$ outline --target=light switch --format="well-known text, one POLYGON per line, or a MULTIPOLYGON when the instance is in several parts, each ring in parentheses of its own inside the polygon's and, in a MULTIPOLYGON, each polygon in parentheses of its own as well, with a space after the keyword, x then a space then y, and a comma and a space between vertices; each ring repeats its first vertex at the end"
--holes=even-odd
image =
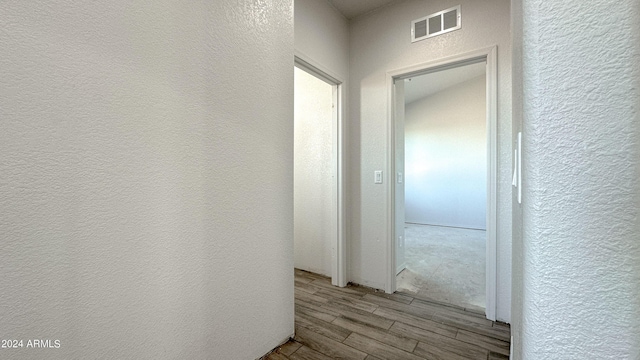
POLYGON ((398 172, 397 175, 397 182, 398 184, 402 184, 403 182, 403 174, 402 172, 398 172))
POLYGON ((517 178, 518 182, 517 186, 518 190, 518 203, 521 204, 522 202, 522 132, 518 132, 517 137, 518 145, 517 143, 518 157, 518 176, 517 178))
POLYGON ((374 174, 374 183, 377 184, 381 184, 383 183, 382 172, 383 171, 375 171, 374 174))

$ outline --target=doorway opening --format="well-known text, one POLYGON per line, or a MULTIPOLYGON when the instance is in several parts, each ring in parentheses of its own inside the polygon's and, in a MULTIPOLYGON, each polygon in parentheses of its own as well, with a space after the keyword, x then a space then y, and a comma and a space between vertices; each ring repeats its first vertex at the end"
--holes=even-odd
POLYGON ((341 82, 296 56, 294 70, 294 255, 294 264, 295 268, 331 277, 333 286, 346 286, 346 275, 344 271, 342 191, 342 155, 341 82))
POLYGON ((436 301, 485 312, 488 319, 495 319, 496 275, 496 131, 496 78, 495 47, 488 49, 388 73, 390 92, 391 171, 395 174, 395 181, 391 182, 389 209, 392 233, 389 237, 389 292, 398 291, 410 292, 436 301))
POLYGON ((397 290, 413 293, 446 303, 480 311, 485 310, 486 168, 486 78, 486 61, 398 80, 404 82, 404 228, 404 268, 396 277, 397 290))

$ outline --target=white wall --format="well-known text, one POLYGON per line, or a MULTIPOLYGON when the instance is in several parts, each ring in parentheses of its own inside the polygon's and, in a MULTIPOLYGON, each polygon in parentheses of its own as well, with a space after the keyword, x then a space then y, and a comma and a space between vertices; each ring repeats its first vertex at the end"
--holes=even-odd
MULTIPOLYGON (((349 49, 349 25, 347 19, 341 14, 326 0, 295 0, 294 12, 295 16, 295 54, 313 65, 342 83, 340 87, 340 96, 339 113, 345 125, 350 121, 348 117, 349 49)), ((342 179, 338 179, 338 186, 343 198, 342 203, 345 212, 343 216, 345 224, 338 227, 338 232, 346 241, 350 241, 348 224, 351 220, 351 214, 348 207, 351 189, 345 186, 351 172, 348 155, 349 149, 344 145, 349 142, 348 127, 344 126, 338 129, 339 145, 342 149, 338 156, 338 160, 344 170, 342 179)), ((336 281, 344 280, 341 274, 347 272, 342 268, 337 275, 336 281)), ((347 258, 346 264, 350 266, 347 258)))
MULTIPOLYGON (((512 281, 511 328, 513 359, 522 359, 522 351, 521 339, 523 320, 522 316, 523 304, 523 254, 522 231, 522 207, 518 202, 518 193, 515 187, 512 196, 513 241, 512 248, 512 281)), ((512 104, 513 123, 512 132, 512 147, 516 149, 517 134, 522 130, 523 112, 523 85, 522 81, 523 73, 522 65, 523 29, 522 1, 512 1, 511 8, 511 28, 513 61, 512 66, 512 87, 513 91, 512 104)))
POLYGON ((487 172, 486 149, 486 87, 485 74, 410 103, 406 104, 405 121, 405 221, 412 223, 480 229, 486 230, 486 177, 487 172))
POLYGON ((383 288, 385 281, 385 257, 388 231, 387 214, 387 184, 377 185, 373 183, 373 171, 387 168, 388 119, 386 73, 412 65, 495 45, 498 46, 498 166, 497 292, 497 319, 510 320, 511 272, 511 88, 510 66, 511 62, 509 20, 509 0, 477 1, 466 0, 453 2, 448 0, 426 1, 408 0, 382 9, 351 21, 350 94, 350 149, 351 235, 351 267, 350 280, 377 288, 383 288), (409 31, 412 20, 459 4, 462 6, 462 29, 411 44, 409 31))
POLYGON ((337 234, 336 193, 336 171, 334 159, 335 120, 333 114, 333 86, 322 80, 296 67, 295 69, 294 112, 294 264, 297 268, 332 277, 332 248, 335 244, 337 234))
POLYGON ((347 19, 340 13, 326 0, 295 0, 295 47, 296 53, 300 54, 311 60, 323 70, 345 82, 348 80, 349 68, 349 25, 347 19))
POLYGON ((293 333, 293 113, 293 17, 291 1, 253 2, 192 1, 186 4, 171 1, 137 2, 123 1, 89 2, 69 0, 40 2, 4 2, 0 14, 0 79, 0 116, 3 125, 0 134, 0 233, 2 248, 0 255, 0 334, 6 339, 60 339, 61 349, 2 350, 3 357, 65 359, 94 357, 141 359, 189 358, 252 359, 264 354, 293 333))
POLYGON ((515 19, 514 27, 523 31, 522 53, 523 125, 523 195, 522 270, 515 282, 522 282, 517 321, 521 324, 515 351, 521 359, 637 359, 640 355, 640 191, 640 56, 640 7, 637 0, 621 0, 611 7, 611 2, 573 0, 553 3, 541 0, 525 0, 522 15, 515 19))

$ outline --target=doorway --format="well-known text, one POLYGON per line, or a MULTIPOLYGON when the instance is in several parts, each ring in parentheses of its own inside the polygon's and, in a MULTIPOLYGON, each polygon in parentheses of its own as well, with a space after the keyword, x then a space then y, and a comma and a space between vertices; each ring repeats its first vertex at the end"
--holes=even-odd
POLYGON ((400 80, 404 82, 404 177, 405 207, 403 223, 405 228, 404 245, 404 268, 397 276, 397 290, 423 296, 437 301, 480 311, 485 310, 486 172, 486 78, 486 61, 475 63, 400 80))
POLYGON ((341 82, 315 67, 308 62, 296 57, 294 69, 294 250, 294 266, 299 269, 331 277, 333 285, 346 286, 346 275, 341 265, 344 260, 342 228, 342 202, 341 139, 342 135, 341 106, 341 82))
POLYGON ((439 301, 477 310, 484 310, 488 319, 495 319, 496 277, 496 130, 496 47, 416 66, 388 73, 390 97, 390 164, 396 180, 390 183, 389 219, 392 224, 389 239, 388 263, 389 273, 387 291, 412 290, 419 294, 439 301), (468 119, 474 106, 475 121, 468 119), (475 89, 477 93, 472 101, 470 89, 475 89), (407 253, 407 248, 418 253, 407 253), (451 103, 456 101, 458 105, 452 107, 451 103))

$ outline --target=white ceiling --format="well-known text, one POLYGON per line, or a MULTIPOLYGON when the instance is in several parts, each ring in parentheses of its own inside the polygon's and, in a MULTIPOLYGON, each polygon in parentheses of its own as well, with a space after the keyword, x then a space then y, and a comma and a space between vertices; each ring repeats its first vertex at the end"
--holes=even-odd
POLYGON ((384 6, 398 0, 328 0, 332 5, 344 15, 347 19, 351 19, 366 13, 384 6))
POLYGON ((468 65, 421 75, 405 80, 405 103, 407 104, 445 89, 472 79, 486 73, 486 62, 479 63, 468 65))

